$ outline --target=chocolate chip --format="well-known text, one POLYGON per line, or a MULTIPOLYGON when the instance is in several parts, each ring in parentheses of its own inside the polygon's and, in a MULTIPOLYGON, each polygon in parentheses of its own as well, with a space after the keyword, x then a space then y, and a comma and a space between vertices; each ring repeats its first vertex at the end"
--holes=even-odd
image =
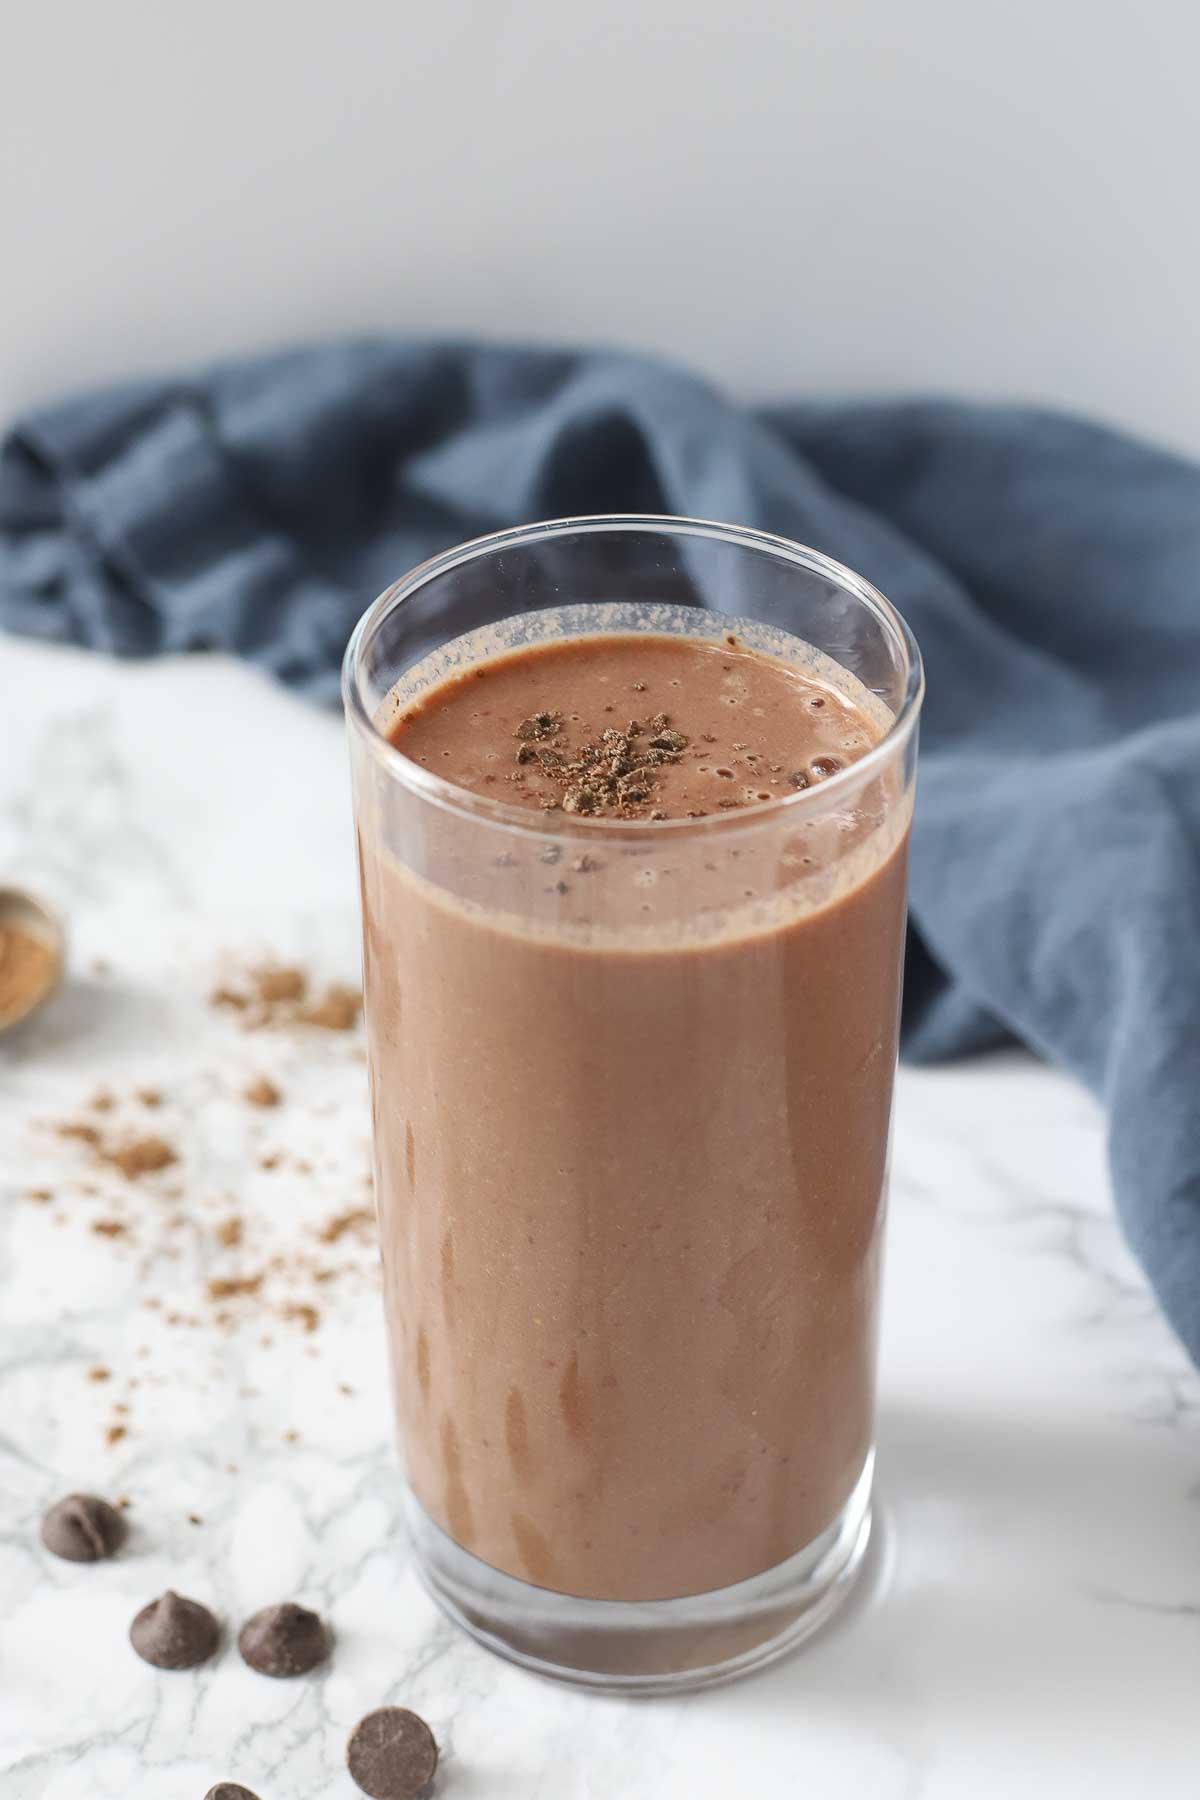
POLYGON ((317 1613, 290 1602, 266 1607, 255 1613, 243 1626, 238 1638, 239 1649, 245 1662, 255 1670, 271 1677, 286 1678, 306 1673, 323 1661, 328 1653, 328 1639, 323 1623, 317 1613))
POLYGON ((121 1515, 108 1503, 95 1495, 73 1494, 54 1505, 42 1520, 40 1534, 43 1545, 54 1555, 75 1562, 95 1562, 112 1556, 124 1540, 126 1527, 121 1515))
POLYGON ((522 720, 513 734, 518 740, 535 741, 554 735, 560 728, 562 721, 560 712, 542 711, 522 720))
POLYGON ((417 1715, 406 1708, 387 1706, 366 1715, 355 1728, 348 1741, 346 1755, 349 1772, 360 1789, 374 1800, 415 1800, 428 1789, 438 1765, 438 1747, 429 1726, 417 1715))
POLYGON ((130 1628, 130 1640, 136 1652, 147 1662, 162 1669, 189 1669, 206 1661, 216 1649, 219 1633, 217 1621, 211 1612, 199 1603, 168 1590, 157 1600, 142 1608, 135 1617, 130 1628))
POLYGON ((258 1796, 238 1783, 221 1781, 211 1787, 205 1795, 204 1800, 258 1800, 258 1796))

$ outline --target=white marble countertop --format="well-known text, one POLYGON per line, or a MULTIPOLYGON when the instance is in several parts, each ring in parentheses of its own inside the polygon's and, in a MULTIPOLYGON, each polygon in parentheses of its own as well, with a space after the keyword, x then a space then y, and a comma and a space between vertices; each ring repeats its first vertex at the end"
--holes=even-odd
POLYGON ((0 879, 33 882, 67 911, 72 937, 71 980, 44 1016, 0 1043, 0 1791, 9 1800, 198 1800, 217 1778, 238 1779, 269 1800, 355 1795, 341 1762, 347 1729, 372 1705, 405 1702, 429 1718, 443 1746, 443 1800, 701 1800, 796 1795, 874 1800, 1128 1799, 1193 1800, 1200 1790, 1200 1385, 1154 1311, 1111 1220, 1098 1111, 1072 1084, 1016 1053, 943 1071, 901 1075, 879 1420, 881 1521, 868 1581, 850 1616, 794 1658, 738 1685, 683 1699, 618 1703, 558 1689, 493 1659, 442 1622, 413 1580, 400 1534, 373 1247, 365 1229, 323 1244, 322 1227, 365 1202, 367 1107, 359 1036, 280 1028, 251 1033, 207 1000, 213 985, 269 955, 303 962, 318 979, 355 979, 358 938, 342 726, 219 660, 138 666, 0 641, 0 879), (169 1584, 212 1605, 229 1627, 261 1603, 292 1597, 320 1608, 336 1629, 336 1652, 322 1675, 287 1684, 252 1675, 231 1646, 198 1674, 158 1674, 125 1642, 132 1612, 169 1584), (36 1538, 45 1504, 78 1487, 129 1498, 130 1541, 120 1558, 91 1568, 55 1561, 36 1538), (179 1152, 175 1167, 131 1183, 54 1125, 86 1118, 111 1140, 154 1129, 179 1152), (261 1073, 284 1091, 279 1108, 250 1108, 240 1090, 261 1073), (205 1283, 257 1274, 260 1291, 215 1304, 205 1283), (236 1214, 243 1242, 221 1245, 216 1227, 236 1214), (116 1096, 111 1112, 87 1110, 99 1086, 116 1096), (146 1086, 164 1095, 154 1111, 134 1096, 146 1086))

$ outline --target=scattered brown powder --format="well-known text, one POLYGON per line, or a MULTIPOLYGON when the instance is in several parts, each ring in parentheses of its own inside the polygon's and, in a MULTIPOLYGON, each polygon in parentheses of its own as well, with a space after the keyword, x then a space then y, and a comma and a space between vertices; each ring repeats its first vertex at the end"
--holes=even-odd
POLYGON ((190 1512, 187 1516, 188 1522, 194 1526, 200 1526, 204 1523, 202 1517, 190 1512))
POLYGON ((210 1279, 207 1284, 207 1293, 210 1300, 216 1302, 230 1298, 256 1294, 261 1286, 263 1277, 261 1273, 252 1276, 242 1277, 220 1277, 210 1279))
POLYGON ((331 1031, 349 1031, 355 1027, 362 1004, 361 993, 356 989, 339 984, 329 986, 319 1002, 301 1010, 298 1016, 301 1023, 331 1031))
POLYGON ((233 1010, 243 1011, 251 1004, 248 996, 232 988, 222 985, 213 989, 210 995, 210 1004, 215 1008, 227 1008, 233 1010))
POLYGON ((108 1426, 105 1433, 105 1442, 109 1447, 113 1447, 124 1439, 127 1435, 127 1427, 121 1423, 115 1423, 108 1426))
MULTIPOLYGON (((247 1312, 233 1303, 263 1294, 272 1311, 310 1337, 320 1328, 322 1312, 306 1298, 266 1295, 266 1284, 281 1278, 294 1296, 297 1277, 317 1287, 356 1271, 353 1259, 340 1267, 323 1266, 303 1251, 273 1257, 250 1275, 214 1276, 203 1284, 207 1304, 204 1317, 171 1309, 153 1293, 144 1301, 167 1325, 192 1329, 237 1328, 247 1322, 247 1312)), ((315 988, 303 969, 271 964, 252 971, 236 985, 213 990, 210 1003, 244 1014, 248 1028, 261 1024, 307 1026, 341 1033, 351 1031, 359 1021, 362 1003, 359 989, 337 983, 315 988)), ((177 1149, 161 1135, 127 1136, 83 1115, 52 1125, 58 1135, 90 1149, 96 1163, 107 1165, 132 1182, 181 1162, 177 1149)), ((350 1233, 363 1244, 374 1240, 374 1211, 367 1206, 349 1207, 316 1227, 315 1236, 322 1244, 335 1244, 350 1233)), ((195 1215, 153 1206, 154 1254, 176 1262, 182 1253, 168 1248, 163 1234, 192 1221, 195 1215)), ((218 1213, 210 1222, 213 1238, 222 1249, 238 1249, 247 1230, 242 1215, 218 1213)), ((269 1109, 283 1103, 285 1096, 270 1078, 261 1074, 248 1083, 242 1093, 248 1105, 269 1109)), ((314 1174, 312 1162, 274 1149, 256 1158, 261 1169, 272 1170, 283 1164, 300 1176, 314 1174)), ((105 1216, 87 1222, 98 1237, 132 1238, 134 1227, 121 1218, 105 1216)), ((103 1086, 87 1102, 92 1114, 116 1114, 122 1098, 103 1086)), ((127 1435, 124 1404, 114 1407, 105 1440, 114 1446, 127 1435)), ((133 1088, 128 1096, 153 1111, 165 1100, 157 1087, 133 1088)), ((86 1380, 99 1385, 114 1379, 111 1369, 98 1365, 86 1371, 86 1380)), ((155 1184, 155 1197, 183 1196, 184 1187, 155 1184)), ((55 1198, 50 1188, 30 1188, 29 1197, 46 1203, 55 1198)), ((82 1181, 77 1186, 101 1194, 105 1187, 82 1181)), ((275 1341, 268 1331, 258 1340, 267 1348, 275 1341)), ((135 1354, 148 1357, 151 1348, 142 1345, 135 1354)), ((303 1353, 319 1356, 314 1342, 303 1353)), ((362 1061, 361 1051, 352 1045, 350 1053, 362 1061)))
POLYGON ((40 937, 14 924, 0 922, 0 1021, 15 1020, 31 1009, 53 984, 57 960, 53 948, 40 937))
POLYGON ((266 1005, 302 1001, 307 991, 307 977, 303 970, 294 966, 267 965, 252 971, 251 975, 258 998, 266 1005))
POLYGON ((106 1146, 101 1133, 94 1125, 76 1121, 66 1121, 54 1127, 60 1137, 81 1142, 93 1149, 99 1158, 116 1169, 129 1180, 164 1169, 178 1161, 177 1153, 162 1137, 154 1136, 132 1139, 113 1146, 106 1146))
POLYGON ((243 1091, 243 1098, 251 1105, 261 1108, 270 1108, 278 1105, 282 1097, 279 1089, 266 1076, 259 1076, 249 1083, 243 1091))
POLYGON ((157 1172, 178 1162, 177 1152, 162 1138, 154 1135, 131 1140, 102 1152, 104 1159, 131 1181, 145 1174, 157 1172))
MULTIPOLYGON (((357 989, 340 984, 330 985, 319 998, 309 1000, 310 980, 306 971, 298 966, 269 964, 250 970, 245 987, 221 986, 211 992, 210 1004, 244 1012, 246 1029, 299 1024, 340 1032, 353 1029, 361 1009, 361 995, 357 989)), ((268 1100, 256 1104, 275 1104, 268 1100)))
POLYGON ((76 1140, 98 1148, 102 1141, 101 1134, 97 1127, 86 1123, 71 1121, 67 1121, 56 1126, 57 1135, 67 1140, 76 1140))
POLYGON ((53 1201, 53 1194, 51 1190, 46 1188, 31 1188, 26 1191, 26 1198, 34 1202, 45 1204, 53 1201))
POLYGON ((365 1208, 354 1208, 329 1218, 320 1229, 319 1240, 325 1244, 335 1243, 348 1232, 371 1231, 375 1225, 374 1213, 365 1208))

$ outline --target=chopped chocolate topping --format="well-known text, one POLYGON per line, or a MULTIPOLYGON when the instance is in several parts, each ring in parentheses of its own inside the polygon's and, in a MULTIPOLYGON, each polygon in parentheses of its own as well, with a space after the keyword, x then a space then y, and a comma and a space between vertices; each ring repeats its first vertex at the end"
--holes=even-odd
MULTIPOLYGON (((606 814, 635 819, 655 794, 657 768, 679 760, 689 741, 685 734, 671 728, 667 713, 658 713, 646 723, 632 718, 624 730, 608 727, 573 751, 558 748, 533 751, 529 743, 522 743, 515 754, 518 764, 535 760, 541 775, 562 786, 561 795, 544 797, 541 803, 545 811, 560 808, 569 815, 588 816, 606 814)), ((560 731, 562 714, 536 714, 518 729, 518 737, 531 737, 538 720, 554 719, 560 731)))
POLYGON ((527 742, 545 739, 554 735, 561 729, 562 716, 559 712, 542 711, 528 717, 519 724, 514 734, 517 738, 527 742))

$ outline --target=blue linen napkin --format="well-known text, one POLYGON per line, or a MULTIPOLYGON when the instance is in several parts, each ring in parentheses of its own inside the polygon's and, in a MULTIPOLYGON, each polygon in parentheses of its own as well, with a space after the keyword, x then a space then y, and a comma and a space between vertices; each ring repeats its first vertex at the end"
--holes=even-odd
POLYGON ((134 383, 46 408, 19 421, 0 448, 0 623, 11 630, 131 655, 214 647, 246 656, 317 700, 334 700, 341 649, 363 605, 402 571, 450 543, 519 521, 578 513, 646 511, 732 519, 807 542, 862 571, 904 611, 925 652, 928 687, 914 856, 904 1046, 909 1057, 930 1061, 1016 1036, 1079 1076, 1106 1104, 1116 1200, 1128 1238, 1193 1360, 1200 1361, 1200 467, 1088 423, 1033 410, 925 402, 741 408, 677 368, 628 355, 402 341, 358 341, 225 363, 190 376, 134 383))

